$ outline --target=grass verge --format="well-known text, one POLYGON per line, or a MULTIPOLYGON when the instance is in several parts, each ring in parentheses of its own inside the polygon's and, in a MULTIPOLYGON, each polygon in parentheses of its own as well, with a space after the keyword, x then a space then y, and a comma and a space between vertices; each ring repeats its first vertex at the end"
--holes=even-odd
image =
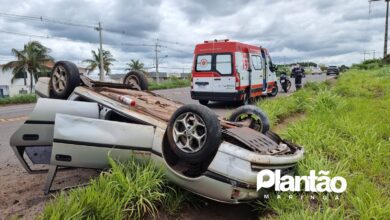
POLYGON ((31 103, 35 103, 37 100, 37 96, 34 94, 25 94, 23 95, 17 95, 12 97, 6 98, 0 98, 0 107, 1 105, 16 104, 31 103))
POLYGON ((154 90, 169 89, 174 88, 187 87, 191 85, 191 84, 190 80, 186 79, 181 79, 173 77, 172 77, 167 80, 163 81, 159 83, 153 82, 155 81, 149 82, 148 90, 154 90))
POLYGON ((43 214, 37 218, 42 220, 51 219, 140 219, 147 216, 156 217, 159 205, 169 214, 176 214, 181 207, 181 205, 186 199, 185 194, 177 194, 181 193, 174 187, 169 186, 162 171, 154 166, 151 162, 147 163, 140 163, 133 159, 125 163, 118 163, 110 158, 111 171, 102 173, 97 179, 91 181, 90 185, 80 188, 76 188, 67 192, 62 192, 46 205, 43 214))
POLYGON ((326 90, 330 88, 329 82, 321 83, 309 82, 305 84, 305 89, 300 90, 296 92, 290 96, 283 96, 276 99, 268 99, 262 100, 256 104, 257 106, 265 111, 267 114, 271 124, 273 126, 281 122, 285 119, 297 113, 303 113, 307 111, 311 106, 314 97, 321 91, 326 90))
POLYGON ((297 171, 298 175, 308 175, 310 170, 323 170, 330 171, 330 177, 339 176, 346 178, 348 184, 347 191, 341 194, 329 193, 312 194, 308 193, 292 193, 282 194, 280 199, 274 194, 265 202, 259 202, 260 209, 265 213, 271 213, 261 217, 285 219, 387 219, 390 215, 390 153, 390 71, 383 69, 368 71, 351 70, 341 76, 335 86, 329 89, 326 85, 313 84, 289 97, 270 100, 259 104, 270 117, 273 124, 296 112, 305 112, 306 118, 287 127, 282 136, 305 147, 305 158, 299 163, 297 171), (287 196, 293 195, 292 200, 287 196))

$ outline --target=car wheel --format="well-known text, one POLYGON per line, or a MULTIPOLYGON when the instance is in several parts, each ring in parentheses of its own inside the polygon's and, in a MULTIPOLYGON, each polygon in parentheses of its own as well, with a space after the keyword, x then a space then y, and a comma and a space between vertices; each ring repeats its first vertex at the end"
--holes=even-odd
POLYGON ((141 90, 139 91, 147 90, 148 88, 148 82, 145 76, 141 71, 140 71, 135 70, 128 72, 123 81, 123 84, 130 85, 136 90, 141 90))
POLYGON ((57 99, 67 99, 76 87, 80 85, 80 75, 77 67, 74 63, 66 61, 59 61, 55 63, 52 72, 49 85, 50 85, 50 97, 57 99))
POLYGON ((245 127, 246 126, 260 132, 265 134, 269 129, 270 127, 268 118, 265 113, 258 108, 254 106, 249 105, 247 106, 242 106, 238 108, 232 113, 228 119, 229 121, 234 122, 243 122, 245 127))
POLYGON ((175 154, 181 159, 188 162, 201 163, 210 160, 216 153, 221 142, 221 126, 216 114, 205 106, 189 104, 191 105, 185 105, 176 110, 172 116, 168 124, 167 135, 170 147, 175 154))
POLYGON ((276 82, 273 88, 271 93, 268 93, 268 95, 269 97, 273 97, 277 96, 278 92, 278 86, 276 82))
POLYGON ((199 100, 199 103, 203 105, 207 105, 209 102, 209 100, 199 100))

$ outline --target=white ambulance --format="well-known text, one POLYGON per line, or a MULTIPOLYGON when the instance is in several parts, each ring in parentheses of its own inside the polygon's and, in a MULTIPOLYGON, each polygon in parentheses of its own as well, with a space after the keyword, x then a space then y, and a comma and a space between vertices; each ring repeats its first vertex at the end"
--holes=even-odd
POLYGON ((210 101, 231 101, 240 102, 247 105, 249 101, 264 95, 272 96, 276 96, 278 92, 277 80, 275 72, 276 67, 272 63, 269 51, 265 48, 227 40, 223 40, 205 41, 204 43, 196 45, 194 53, 194 59, 192 73, 191 98, 196 100, 205 105, 210 101))

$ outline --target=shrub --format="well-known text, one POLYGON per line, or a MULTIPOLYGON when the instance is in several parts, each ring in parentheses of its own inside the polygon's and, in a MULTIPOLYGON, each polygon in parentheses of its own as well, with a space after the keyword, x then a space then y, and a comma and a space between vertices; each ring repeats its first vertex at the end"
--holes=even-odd
POLYGON ((22 95, 17 95, 12 97, 6 98, 0 98, 0 105, 15 104, 31 103, 35 103, 37 100, 37 96, 34 94, 26 94, 22 95))
POLYGON ((90 185, 83 188, 77 188, 72 190, 68 193, 63 192, 54 198, 54 200, 47 204, 42 215, 38 219, 140 219, 147 215, 156 217, 157 211, 157 207, 170 192, 166 190, 167 184, 162 171, 154 166, 151 162, 145 163, 140 163, 133 159, 125 163, 119 163, 109 158, 112 169, 108 172, 103 172, 98 179, 91 181, 90 185))

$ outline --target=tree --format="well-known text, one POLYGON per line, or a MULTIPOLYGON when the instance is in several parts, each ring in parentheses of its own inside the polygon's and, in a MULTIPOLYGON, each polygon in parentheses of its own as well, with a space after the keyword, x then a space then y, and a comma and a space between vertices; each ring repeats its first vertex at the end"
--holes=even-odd
POLYGON ((142 71, 144 67, 144 63, 140 62, 139 59, 135 60, 131 59, 130 63, 127 63, 127 64, 129 68, 125 69, 130 71, 133 70, 137 70, 142 71))
MULTIPOLYGON (((92 55, 92 59, 88 59, 82 61, 89 64, 88 65, 86 68, 88 69, 88 73, 95 70, 98 67, 100 71, 100 49, 98 49, 97 52, 94 50, 91 51, 92 55)), ((110 51, 104 50, 102 51, 103 59, 103 68, 105 71, 107 75, 111 72, 110 66, 113 65, 112 62, 116 61, 113 57, 110 51)))
POLYGON ((48 62, 53 62, 53 58, 47 54, 52 50, 42 45, 39 41, 31 41, 24 45, 24 50, 18 50, 13 47, 12 52, 17 59, 9 62, 2 67, 3 71, 12 70, 13 77, 11 81, 12 82, 22 74, 22 76, 26 81, 27 75, 22 73, 27 72, 30 76, 30 93, 32 93, 33 81, 34 78, 36 83, 39 76, 39 72, 48 69, 44 64, 48 62))

